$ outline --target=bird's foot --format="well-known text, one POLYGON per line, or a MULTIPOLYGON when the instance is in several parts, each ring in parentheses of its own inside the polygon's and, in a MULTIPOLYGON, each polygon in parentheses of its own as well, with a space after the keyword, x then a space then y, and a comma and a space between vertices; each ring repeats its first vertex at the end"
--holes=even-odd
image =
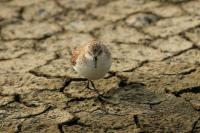
POLYGON ((108 99, 109 97, 110 96, 105 96, 105 95, 100 93, 96 88, 94 84, 91 80, 88 80, 85 87, 86 88, 93 91, 97 94, 96 100, 97 100, 101 101, 99 102, 110 103, 108 99), (91 87, 90 85, 91 83, 91 87))

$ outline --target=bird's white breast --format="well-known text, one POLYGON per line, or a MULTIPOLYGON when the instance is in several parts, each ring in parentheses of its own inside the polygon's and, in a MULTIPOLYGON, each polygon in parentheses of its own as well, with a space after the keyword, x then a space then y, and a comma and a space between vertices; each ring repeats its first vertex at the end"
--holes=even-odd
POLYGON ((104 76, 109 70, 111 66, 111 62, 112 60, 110 56, 108 56, 104 53, 99 56, 98 57, 96 67, 95 69, 95 63, 92 57, 88 55, 85 56, 85 61, 83 62, 79 60, 81 59, 78 59, 76 65, 74 67, 75 70, 82 76, 90 80, 94 80, 104 77, 104 76))

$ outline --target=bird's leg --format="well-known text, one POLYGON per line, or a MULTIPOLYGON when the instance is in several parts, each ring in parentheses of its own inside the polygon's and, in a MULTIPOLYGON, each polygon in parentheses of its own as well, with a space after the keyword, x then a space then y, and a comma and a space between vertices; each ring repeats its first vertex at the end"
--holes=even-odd
POLYGON ((106 101, 104 96, 100 94, 98 90, 96 88, 94 84, 91 80, 88 80, 86 84, 86 88, 92 90, 96 92, 98 96, 97 97, 98 100, 102 101, 106 101), (90 88, 90 82, 92 86, 90 88))
POLYGON ((86 88, 90 89, 89 85, 89 81, 88 79, 85 87, 86 88))
POLYGON ((88 80, 86 84, 86 88, 92 90, 94 90, 99 96, 100 94, 96 88, 94 84, 91 80, 88 80), (90 88, 90 84, 91 82, 91 86, 90 88))
POLYGON ((89 82, 91 83, 92 87, 93 90, 97 93, 98 93, 99 96, 100 94, 98 90, 97 90, 93 82, 90 80, 89 82))
POLYGON ((99 92, 96 88, 93 82, 91 80, 89 81, 91 84, 93 89, 98 95, 98 97, 97 98, 102 101, 104 101, 104 96, 101 94, 99 92))
POLYGON ((90 80, 87 80, 86 87, 84 87, 91 90, 95 90, 94 89, 90 87, 90 80))
POLYGON ((94 90, 96 90, 96 88, 93 82, 90 80, 90 82, 94 90))

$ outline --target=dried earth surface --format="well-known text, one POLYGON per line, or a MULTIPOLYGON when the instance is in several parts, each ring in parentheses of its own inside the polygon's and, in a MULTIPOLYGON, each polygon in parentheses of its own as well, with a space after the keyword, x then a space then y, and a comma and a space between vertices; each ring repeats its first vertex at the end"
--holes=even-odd
POLYGON ((200 133, 200 15, 200 0, 0 0, 0 133, 103 133, 182 133, 200 133), (111 70, 104 78, 94 82, 100 94, 105 97, 103 100, 98 98, 96 92, 85 88, 85 80, 81 78, 71 69, 70 60, 70 51, 74 48, 91 40, 96 39, 104 41, 112 52, 113 62, 111 70))

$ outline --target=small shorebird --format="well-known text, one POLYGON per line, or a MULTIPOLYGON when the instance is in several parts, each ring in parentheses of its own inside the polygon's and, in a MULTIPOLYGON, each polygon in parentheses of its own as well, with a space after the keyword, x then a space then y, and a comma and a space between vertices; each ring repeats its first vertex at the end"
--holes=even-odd
POLYGON ((105 75, 109 70, 111 66, 112 58, 111 59, 111 54, 107 48, 103 43, 103 42, 98 41, 95 40, 91 41, 85 45, 79 48, 75 48, 72 52, 71 62, 74 69, 80 76, 82 76, 88 80, 86 87, 89 89, 93 89, 97 92, 98 92, 95 87, 94 82, 93 84, 92 80, 96 80, 104 77, 105 75), (91 84, 93 88, 90 88, 90 82, 91 84))

